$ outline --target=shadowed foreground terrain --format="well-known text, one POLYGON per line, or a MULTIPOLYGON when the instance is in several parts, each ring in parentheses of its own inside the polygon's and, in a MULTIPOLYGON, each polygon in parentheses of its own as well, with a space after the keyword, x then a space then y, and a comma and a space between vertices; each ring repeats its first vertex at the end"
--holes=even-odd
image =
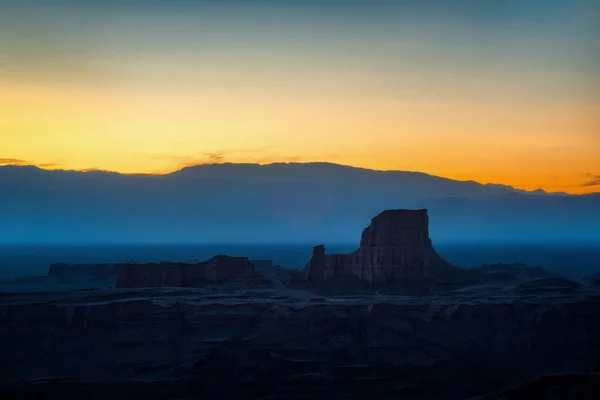
POLYGON ((388 210, 373 218, 363 233, 359 250, 348 254, 326 254, 323 246, 316 246, 310 261, 303 270, 281 280, 282 270, 265 259, 254 264, 244 257, 219 256, 199 263, 52 265, 47 278, 36 279, 36 291, 5 291, 0 298, 0 394, 3 398, 124 399, 259 398, 268 399, 338 398, 467 399, 482 395, 486 399, 551 398, 594 398, 600 359, 600 287, 594 277, 579 282, 520 264, 494 264, 468 270, 446 263, 434 250, 428 234, 427 210, 388 210), (67 281, 71 289, 51 290, 67 281))
POLYGON ((202 393, 224 396, 272 396, 276 398, 333 397, 349 394, 353 398, 389 397, 462 399, 509 387, 547 374, 592 371, 600 367, 600 291, 596 288, 574 286, 560 280, 538 280, 502 288, 476 287, 449 292, 414 295, 365 295, 318 297, 309 292, 282 288, 222 293, 217 289, 151 289, 3 295, 0 306, 0 344, 3 391, 24 396, 43 386, 44 393, 55 393, 61 398, 78 398, 82 393, 93 398, 126 398, 130 390, 149 398, 191 398, 202 393), (34 385, 17 392, 11 392, 20 381, 38 381, 50 378, 55 382, 34 385))

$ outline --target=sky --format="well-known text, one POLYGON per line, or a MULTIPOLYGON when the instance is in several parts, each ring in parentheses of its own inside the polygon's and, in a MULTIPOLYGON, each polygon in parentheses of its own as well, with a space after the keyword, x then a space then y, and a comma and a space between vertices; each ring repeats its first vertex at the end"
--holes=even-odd
POLYGON ((600 192, 600 50, 595 38, 600 36, 600 2, 596 0, 461 0, 399 1, 318 0, 194 1, 172 0, 0 0, 0 164, 34 164, 48 169, 107 170, 129 173, 167 173, 189 165, 216 162, 300 162, 325 161, 374 169, 419 171, 455 179, 508 184, 519 188, 580 193, 600 192))

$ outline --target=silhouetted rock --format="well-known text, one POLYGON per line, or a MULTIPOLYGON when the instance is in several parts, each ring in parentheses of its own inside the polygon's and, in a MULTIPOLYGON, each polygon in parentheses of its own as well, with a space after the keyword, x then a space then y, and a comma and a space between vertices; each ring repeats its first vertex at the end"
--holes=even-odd
POLYGON ((535 279, 519 284, 518 289, 521 293, 526 294, 562 293, 569 294, 580 290, 581 286, 580 284, 576 282, 563 277, 550 277, 546 278, 535 279))
POLYGON ((266 271, 270 270, 274 268, 273 260, 250 260, 250 264, 251 262, 257 270, 262 270, 266 271))
POLYGON ((561 374, 545 376, 526 383, 512 389, 498 393, 491 394, 471 399, 472 400, 562 400, 566 399, 589 400, 597 400, 600 396, 600 374, 596 373, 582 373, 578 374, 561 374))
POLYGON ((56 263, 51 265, 48 274, 49 277, 54 277, 63 279, 66 278, 110 278, 116 274, 117 266, 119 264, 78 264, 56 263))
POLYGON ((169 287, 198 287, 206 284, 223 283, 268 284, 272 282, 259 273, 246 257, 232 257, 224 255, 219 255, 207 261, 192 264, 188 263, 165 262, 158 264, 118 264, 115 282, 115 288, 169 287))
POLYGON ((530 266, 522 263, 515 263, 509 264, 497 263, 495 264, 489 264, 483 265, 477 269, 485 274, 486 281, 520 281, 541 278, 553 277, 553 274, 543 268, 530 266))
POLYGON ((594 273, 596 274, 591 274, 584 277, 584 280, 593 285, 600 285, 600 273, 594 273))
POLYGON ((288 281, 292 272, 292 270, 283 267, 279 265, 274 265, 273 260, 249 260, 255 266, 256 270, 267 278, 275 282, 284 283, 288 281))
POLYGON ((296 279, 311 282, 343 277, 354 277, 369 283, 390 283, 409 279, 436 278, 460 278, 465 271, 446 262, 436 252, 429 237, 427 210, 387 210, 373 218, 370 225, 363 231, 359 249, 349 254, 327 254, 324 245, 314 246, 312 259, 296 279))

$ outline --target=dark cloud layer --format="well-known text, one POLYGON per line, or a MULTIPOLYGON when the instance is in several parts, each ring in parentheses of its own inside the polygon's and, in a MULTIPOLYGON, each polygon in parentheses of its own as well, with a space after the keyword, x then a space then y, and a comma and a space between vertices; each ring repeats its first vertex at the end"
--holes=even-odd
POLYGON ((25 165, 29 164, 27 161, 19 159, 11 158, 0 158, 0 165, 25 165))
POLYGON ((20 166, 29 165, 34 165, 40 168, 53 168, 58 167, 62 164, 54 163, 34 163, 26 160, 15 158, 0 158, 0 166, 5 165, 16 165, 20 166))
POLYGON ((586 177, 587 181, 580 186, 584 187, 599 186, 600 184, 600 175, 594 174, 586 174, 586 177))

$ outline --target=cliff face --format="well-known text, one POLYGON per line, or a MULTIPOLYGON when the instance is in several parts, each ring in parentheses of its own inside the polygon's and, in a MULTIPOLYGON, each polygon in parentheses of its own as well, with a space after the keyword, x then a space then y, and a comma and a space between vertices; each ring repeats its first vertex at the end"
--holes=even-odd
POLYGON ((349 254, 340 254, 326 255, 324 246, 318 246, 314 248, 312 258, 300 275, 302 280, 309 281, 317 281, 331 279, 337 277, 355 277, 370 283, 386 283, 408 278, 425 278, 454 273, 461 270, 445 262, 434 250, 429 235, 427 210, 387 210, 373 218, 370 225, 363 231, 359 249, 349 254))
POLYGON ((164 262, 159 264, 126 264, 118 265, 115 281, 115 288, 166 287, 194 287, 212 283, 237 282, 247 284, 269 284, 269 280, 255 270, 254 265, 245 257, 234 257, 219 255, 207 261, 193 264, 185 263, 164 262))

